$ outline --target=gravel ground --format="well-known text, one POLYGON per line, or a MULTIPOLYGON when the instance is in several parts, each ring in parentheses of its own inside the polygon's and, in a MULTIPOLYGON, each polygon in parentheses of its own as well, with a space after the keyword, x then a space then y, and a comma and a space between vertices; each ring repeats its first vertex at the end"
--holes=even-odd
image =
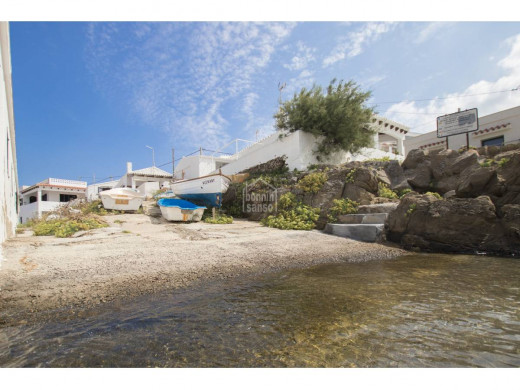
POLYGON ((84 309, 104 302, 186 286, 213 278, 230 278, 248 274, 273 271, 296 267, 305 267, 321 263, 388 259, 407 253, 399 249, 378 244, 364 243, 325 234, 319 231, 286 231, 263 227, 255 222, 236 220, 232 225, 215 225, 203 223, 181 224, 169 223, 162 219, 138 214, 105 216, 111 227, 78 233, 73 238, 37 237, 28 231, 4 243, 2 250, 4 258, 0 265, 0 325, 25 322, 43 312, 67 307, 84 309))

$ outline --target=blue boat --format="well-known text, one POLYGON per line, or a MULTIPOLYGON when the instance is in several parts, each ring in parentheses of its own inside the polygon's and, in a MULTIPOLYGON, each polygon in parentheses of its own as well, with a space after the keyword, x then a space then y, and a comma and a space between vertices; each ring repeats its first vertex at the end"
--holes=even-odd
POLYGON ((182 221, 187 222, 191 221, 196 222, 201 221, 203 213, 206 207, 196 205, 186 200, 181 199, 165 198, 161 198, 157 203, 160 208, 162 216, 169 221, 182 221))

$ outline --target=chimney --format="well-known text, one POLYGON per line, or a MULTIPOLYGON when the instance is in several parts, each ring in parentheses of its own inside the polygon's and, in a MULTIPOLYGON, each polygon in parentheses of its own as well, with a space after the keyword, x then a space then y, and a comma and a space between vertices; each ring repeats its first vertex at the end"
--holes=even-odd
POLYGON ((132 171, 132 162, 127 162, 127 173, 133 172, 132 171))

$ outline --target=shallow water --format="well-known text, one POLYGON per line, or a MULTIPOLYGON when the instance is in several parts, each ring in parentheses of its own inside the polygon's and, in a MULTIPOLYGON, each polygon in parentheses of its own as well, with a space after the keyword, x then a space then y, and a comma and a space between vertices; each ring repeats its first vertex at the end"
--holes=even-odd
POLYGON ((402 257, 392 260, 361 263, 324 265, 302 270, 294 270, 242 279, 215 282, 188 289, 139 298, 132 301, 108 304, 76 318, 0 329, 0 366, 9 367, 37 366, 50 367, 299 367, 520 367, 520 260, 488 257, 420 254, 402 257))

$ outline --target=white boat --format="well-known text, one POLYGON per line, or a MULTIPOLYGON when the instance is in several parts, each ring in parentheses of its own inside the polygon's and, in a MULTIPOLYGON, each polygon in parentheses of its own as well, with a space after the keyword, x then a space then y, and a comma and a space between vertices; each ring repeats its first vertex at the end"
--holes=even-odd
POLYGON ((202 219, 203 213, 206 207, 202 206, 198 206, 188 201, 181 199, 165 198, 161 198, 157 203, 160 208, 162 216, 169 221, 182 221, 187 222, 191 221, 196 222, 200 221, 202 219))
POLYGON ((100 192, 99 195, 102 201, 104 209, 118 210, 125 211, 137 211, 143 203, 144 196, 134 190, 127 188, 115 188, 100 192))
POLYGON ((175 181, 171 186, 176 196, 188 200, 202 203, 209 207, 220 207, 222 203, 222 196, 227 190, 231 181, 231 178, 225 175, 219 173, 191 179, 175 181))

